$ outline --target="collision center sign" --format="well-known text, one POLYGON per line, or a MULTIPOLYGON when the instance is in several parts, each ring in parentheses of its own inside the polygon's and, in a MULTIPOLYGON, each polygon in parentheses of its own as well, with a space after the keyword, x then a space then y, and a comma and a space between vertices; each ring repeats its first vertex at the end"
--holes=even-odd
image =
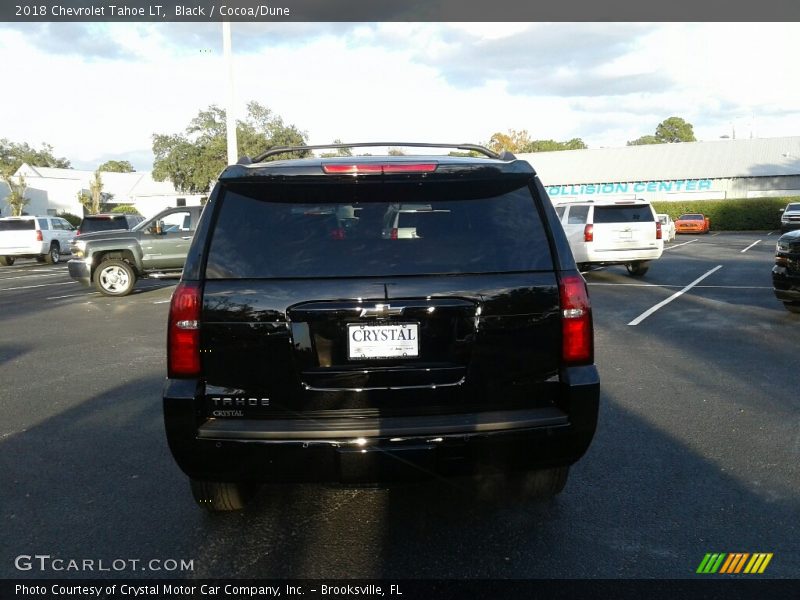
POLYGON ((546 186, 547 191, 550 196, 572 196, 605 195, 633 193, 669 193, 710 191, 712 187, 712 179, 682 179, 680 180, 670 180, 639 182, 611 183, 577 184, 546 186))

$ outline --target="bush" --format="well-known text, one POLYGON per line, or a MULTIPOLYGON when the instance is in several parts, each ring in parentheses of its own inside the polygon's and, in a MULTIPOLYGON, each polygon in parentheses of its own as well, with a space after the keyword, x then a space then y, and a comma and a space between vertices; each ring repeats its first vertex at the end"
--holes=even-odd
POLYGON ((61 212, 57 214, 57 216, 64 219, 70 223, 74 227, 78 227, 82 221, 82 217, 76 215, 68 212, 61 212))
POLYGON ((132 205, 118 205, 109 212, 115 213, 119 213, 140 215, 140 214, 136 207, 132 205))
POLYGON ((780 209, 784 208, 788 203, 798 199, 787 197, 768 198, 682 201, 656 201, 652 203, 657 213, 668 214, 674 219, 684 213, 701 213, 710 219, 711 229, 720 231, 763 230, 772 230, 780 228, 780 209))

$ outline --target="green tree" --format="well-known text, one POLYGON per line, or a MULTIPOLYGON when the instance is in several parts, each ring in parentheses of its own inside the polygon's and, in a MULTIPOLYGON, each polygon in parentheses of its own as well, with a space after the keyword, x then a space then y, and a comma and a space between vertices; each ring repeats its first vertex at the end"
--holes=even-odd
POLYGON ((21 216, 24 208, 30 201, 25 195, 27 187, 23 176, 17 177, 15 182, 10 176, 4 176, 3 178, 10 190, 10 194, 6 197, 6 201, 11 210, 11 216, 21 216))
POLYGON ((85 210, 91 214, 90 209, 92 198, 90 194, 85 190, 80 190, 77 194, 77 199, 80 204, 84 206, 85 210))
MULTIPOLYGON (((185 193, 203 193, 208 191, 212 183, 227 164, 227 148, 224 110, 212 104, 207 110, 201 110, 181 134, 153 134, 153 151, 155 156, 153 176, 159 182, 169 178, 177 189, 185 193)), ((306 134, 293 125, 286 125, 282 118, 257 102, 249 102, 246 119, 237 121, 238 155, 254 156, 272 147, 306 145, 306 134)), ((308 156, 308 151, 271 156, 268 161, 295 156, 308 156)))
POLYGON ((646 135, 631 141, 626 142, 628 146, 669 143, 688 142, 696 141, 692 125, 681 118, 673 116, 666 119, 657 125, 654 135, 646 135))
POLYGON ((402 149, 398 148, 392 148, 394 147, 387 149, 387 154, 390 156, 404 156, 407 154, 402 149))
POLYGON ((564 150, 585 149, 588 147, 581 138, 574 138, 570 140, 562 142, 551 140, 532 140, 527 130, 515 130, 511 129, 506 133, 496 132, 485 146, 491 150, 498 153, 504 150, 514 153, 522 153, 556 151, 564 150))
POLYGON ((69 161, 64 158, 57 158, 52 154, 53 148, 47 144, 42 144, 41 148, 37 150, 26 143, 15 143, 3 137, 0 141, 0 173, 5 176, 13 175, 22 164, 26 163, 32 166, 67 168, 71 168, 69 161))
POLYGON ((109 172, 128 173, 135 172, 133 165, 128 161, 109 160, 99 166, 97 171, 109 172))
MULTIPOLYGON (((340 157, 347 157, 352 156, 352 148, 339 148, 332 152, 321 153, 321 158, 340 157)), ((343 142, 338 138, 333 140, 332 144, 340 144, 343 142)))
POLYGON ((570 150, 583 149, 587 149, 588 147, 581 138, 574 138, 567 141, 561 142, 553 140, 533 140, 520 151, 522 152, 544 152, 570 150))
POLYGON ((692 142, 696 140, 693 130, 693 126, 682 118, 673 116, 668 118, 659 124, 656 129, 655 135, 662 143, 692 142))
POLYGON ((82 189, 77 195, 78 201, 84 206, 88 214, 96 214, 100 212, 102 202, 109 197, 103 194, 103 183, 99 170, 94 172, 94 177, 90 182, 88 192, 82 189))
POLYGON ((115 213, 129 214, 140 215, 140 213, 137 208, 133 205, 127 204, 121 204, 123 205, 118 205, 113 208, 110 212, 115 213))
POLYGON ((524 148, 528 147, 534 141, 531 140, 528 132, 524 129, 520 131, 509 129, 507 133, 497 132, 493 134, 488 142, 484 145, 494 152, 499 153, 505 150, 513 153, 520 152, 525 152, 524 148))
POLYGON ((636 139, 637 140, 628 141, 627 144, 629 146, 646 145, 663 143, 654 135, 646 135, 636 139))

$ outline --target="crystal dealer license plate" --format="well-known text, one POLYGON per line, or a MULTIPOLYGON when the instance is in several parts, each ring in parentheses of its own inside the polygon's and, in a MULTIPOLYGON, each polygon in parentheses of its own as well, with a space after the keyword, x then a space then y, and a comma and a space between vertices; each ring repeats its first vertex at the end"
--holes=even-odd
POLYGON ((348 324, 348 359, 412 358, 419 357, 419 325, 414 323, 374 324, 348 324))

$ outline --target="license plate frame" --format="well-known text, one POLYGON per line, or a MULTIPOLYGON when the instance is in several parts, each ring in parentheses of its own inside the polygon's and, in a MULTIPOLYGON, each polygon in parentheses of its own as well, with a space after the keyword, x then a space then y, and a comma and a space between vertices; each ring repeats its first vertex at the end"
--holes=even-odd
POLYGON ((420 346, 419 341, 419 322, 395 322, 393 323, 347 323, 347 356, 349 360, 414 359, 419 357, 420 346), (358 332, 369 332, 369 335, 358 335, 358 332), (390 332, 395 332, 393 337, 390 332))

